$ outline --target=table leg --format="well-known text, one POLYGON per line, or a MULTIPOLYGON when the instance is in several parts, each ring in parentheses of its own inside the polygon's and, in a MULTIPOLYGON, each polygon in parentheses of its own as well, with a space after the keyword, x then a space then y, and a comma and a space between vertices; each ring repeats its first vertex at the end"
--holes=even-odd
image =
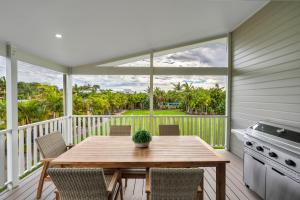
POLYGON ((225 200, 226 192, 225 193, 226 181, 226 164, 224 163, 220 164, 219 163, 216 167, 216 200, 225 200))

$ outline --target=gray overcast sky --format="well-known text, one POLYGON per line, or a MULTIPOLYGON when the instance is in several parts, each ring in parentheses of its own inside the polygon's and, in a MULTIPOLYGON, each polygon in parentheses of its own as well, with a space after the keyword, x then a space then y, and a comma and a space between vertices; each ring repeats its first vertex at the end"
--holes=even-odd
MULTIPOLYGON (((201 45, 200 47, 189 50, 186 50, 165 55, 156 56, 154 62, 154 66, 164 66, 193 67, 191 66, 200 67, 208 67, 212 66, 217 67, 227 67, 227 60, 226 43, 218 41, 201 45)), ((74 76, 74 80, 73 82, 79 85, 92 84, 99 84, 102 89, 110 89, 120 91, 142 91, 146 90, 149 84, 149 76, 129 76, 74 76)), ((56 85, 60 88, 62 88, 62 74, 43 68, 22 62, 18 62, 18 80, 26 82, 38 82, 56 85)), ((208 88, 213 86, 217 83, 225 87, 225 77, 217 76, 155 76, 154 82, 154 86, 167 90, 172 88, 172 83, 182 82, 187 81, 195 86, 208 88)), ((143 60, 120 65, 120 66, 149 66, 149 60, 144 58, 143 60)), ((0 56, 0 76, 5 75, 5 58, 0 56)))

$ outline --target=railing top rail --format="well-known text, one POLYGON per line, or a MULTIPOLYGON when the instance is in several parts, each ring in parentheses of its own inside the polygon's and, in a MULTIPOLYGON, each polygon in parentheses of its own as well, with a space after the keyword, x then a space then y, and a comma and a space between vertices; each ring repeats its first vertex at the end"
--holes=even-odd
POLYGON ((8 131, 10 131, 6 129, 4 130, 0 130, 0 135, 4 134, 3 135, 7 134, 8 131))
MULTIPOLYGON (((153 118, 154 117, 200 117, 207 118, 218 117, 227 118, 227 116, 225 115, 152 115, 153 118)), ((73 117, 150 117, 151 115, 73 115, 73 117)))
POLYGON ((63 116, 61 117, 52 119, 38 122, 25 125, 19 126, 18 129, 23 129, 34 126, 40 125, 46 123, 53 122, 59 120, 65 119, 69 117, 67 116, 63 116))

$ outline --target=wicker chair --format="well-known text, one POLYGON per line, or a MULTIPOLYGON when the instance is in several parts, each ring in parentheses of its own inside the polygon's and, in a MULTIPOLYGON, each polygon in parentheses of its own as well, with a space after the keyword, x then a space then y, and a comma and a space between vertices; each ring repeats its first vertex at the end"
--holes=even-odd
POLYGON ((120 173, 119 171, 116 171, 112 174, 104 175, 103 169, 99 168, 95 169, 81 168, 82 169, 70 168, 51 168, 47 171, 50 176, 58 191, 56 193, 56 199, 69 200, 80 200, 84 199, 95 200, 112 200, 115 193, 116 188, 120 194, 122 200, 123 200, 122 183, 120 173), (119 183, 119 187, 117 189, 117 183, 119 183))
MULTIPOLYGON (((146 170, 144 169, 122 169, 122 177, 125 178, 125 187, 127 187, 128 179, 131 178, 145 178, 146 170)), ((112 125, 110 128, 110 136, 130 136, 131 134, 131 126, 129 125, 112 125)))
POLYGON ((159 135, 162 136, 178 136, 180 135, 179 126, 180 125, 159 125, 159 135))
POLYGON ((131 134, 131 126, 129 125, 112 125, 110 128, 110 136, 130 136, 131 134))
POLYGON ((59 132, 55 132, 38 138, 35 141, 40 152, 42 154, 43 160, 42 159, 43 168, 41 173, 37 191, 37 199, 40 199, 42 194, 44 182, 50 180, 50 179, 47 174, 47 169, 49 168, 51 160, 57 157, 66 151, 74 145, 66 145, 63 138, 61 133, 59 132))
POLYGON ((203 182, 204 170, 197 168, 154 168, 149 170, 146 175, 146 187, 147 199, 149 200, 151 195, 151 200, 158 200, 162 199, 167 200, 175 200, 173 199, 180 200, 203 200, 203 182))

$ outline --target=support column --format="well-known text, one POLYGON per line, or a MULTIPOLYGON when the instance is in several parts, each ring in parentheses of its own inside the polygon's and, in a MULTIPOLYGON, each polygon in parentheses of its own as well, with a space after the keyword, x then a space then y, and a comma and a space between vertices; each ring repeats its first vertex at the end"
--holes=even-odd
POLYGON ((7 177, 8 183, 7 185, 9 189, 11 189, 17 186, 19 182, 18 177, 18 171, 19 167, 18 158, 18 109, 17 74, 18 74, 17 67, 16 49, 8 43, 6 49, 7 56, 6 57, 6 101, 7 123, 7 131, 8 129, 7 136, 7 177))
POLYGON ((228 65, 226 91, 226 111, 225 115, 227 116, 226 131, 227 132, 225 146, 226 150, 230 150, 230 146, 231 128, 231 108, 232 90, 232 33, 229 33, 227 38, 228 40, 227 52, 228 56, 228 65))
POLYGON ((149 94, 150 106, 149 104, 150 108, 150 130, 153 135, 153 129, 154 131, 153 124, 153 78, 154 80, 153 75, 153 53, 151 53, 150 56, 150 89, 149 94))
POLYGON ((63 77, 63 81, 64 99, 64 116, 68 117, 67 118, 66 130, 67 132, 67 141, 65 141, 69 144, 72 144, 73 140, 72 129, 72 120, 73 110, 72 91, 72 76, 69 72, 69 74, 64 74, 63 77))

